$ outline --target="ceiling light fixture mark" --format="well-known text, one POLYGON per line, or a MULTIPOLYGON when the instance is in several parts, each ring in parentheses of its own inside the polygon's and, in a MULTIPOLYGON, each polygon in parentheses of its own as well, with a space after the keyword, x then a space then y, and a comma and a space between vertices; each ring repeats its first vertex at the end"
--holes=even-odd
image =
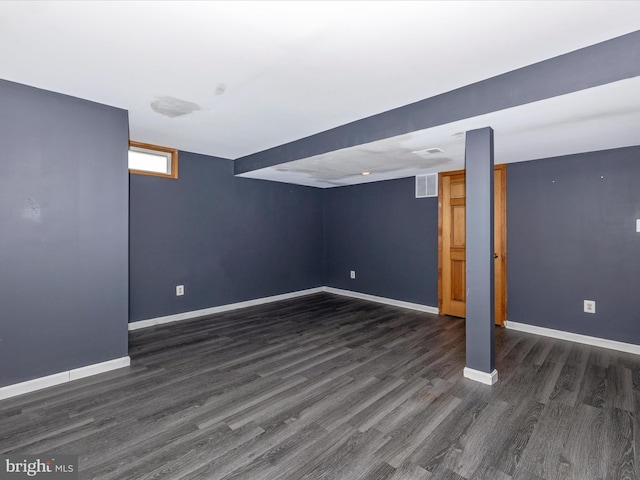
POLYGON ((200 106, 194 103, 169 96, 163 96, 152 102, 150 105, 153 110, 158 113, 166 116, 170 118, 174 118, 192 113, 195 111, 202 110, 200 106))
POLYGON ((410 152, 413 154, 424 158, 425 157, 438 153, 442 153, 445 151, 444 150, 438 147, 431 147, 433 148, 429 148, 410 152))

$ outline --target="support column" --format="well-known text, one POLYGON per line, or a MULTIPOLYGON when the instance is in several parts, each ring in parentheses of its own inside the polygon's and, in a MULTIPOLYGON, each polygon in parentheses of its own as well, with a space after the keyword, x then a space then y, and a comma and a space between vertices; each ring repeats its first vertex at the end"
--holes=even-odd
POLYGON ((466 169, 466 358, 464 377, 490 385, 497 381, 497 372, 495 368, 494 337, 494 215, 494 157, 493 130, 489 127, 466 132, 465 159, 466 169))

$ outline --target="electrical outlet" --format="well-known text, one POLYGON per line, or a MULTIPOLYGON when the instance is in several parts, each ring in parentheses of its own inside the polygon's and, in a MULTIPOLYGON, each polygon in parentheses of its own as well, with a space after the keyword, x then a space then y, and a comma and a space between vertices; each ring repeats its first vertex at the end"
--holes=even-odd
POLYGON ((180 296, 184 295, 184 285, 177 285, 176 288, 176 296, 180 296))
POLYGON ((595 314, 596 302, 592 300, 584 300, 584 312, 587 313, 595 314))
POLYGON ((353 270, 351 270, 350 273, 350 277, 351 279, 355 279, 356 277, 356 272, 353 270))

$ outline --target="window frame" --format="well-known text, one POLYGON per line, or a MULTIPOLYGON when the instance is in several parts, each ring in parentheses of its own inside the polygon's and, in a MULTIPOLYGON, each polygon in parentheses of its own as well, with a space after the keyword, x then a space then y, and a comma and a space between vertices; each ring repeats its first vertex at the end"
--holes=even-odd
POLYGON ((171 172, 167 173, 163 173, 133 169, 129 169, 129 173, 132 174, 154 176, 163 178, 178 179, 178 149, 166 147, 129 140, 129 148, 134 147, 138 149, 149 151, 151 153, 156 152, 160 152, 164 154, 169 153, 170 155, 170 162, 171 172))

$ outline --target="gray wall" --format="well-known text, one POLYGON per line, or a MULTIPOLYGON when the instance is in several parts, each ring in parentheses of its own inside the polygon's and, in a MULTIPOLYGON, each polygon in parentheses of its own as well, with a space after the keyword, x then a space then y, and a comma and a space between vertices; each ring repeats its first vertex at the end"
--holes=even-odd
POLYGON ((325 280, 328 286, 437 307, 437 198, 415 199, 414 177, 325 190, 325 280), (356 280, 349 279, 350 270, 356 270, 356 280))
POLYGON ((233 161, 185 152, 179 152, 179 178, 175 180, 139 175, 130 175, 130 322, 311 288, 323 285, 322 270, 323 248, 322 191, 315 188, 233 177, 233 161), (186 295, 176 298, 174 287, 184 283, 186 295))
POLYGON ((0 277, 0 386, 11 384, 127 355, 127 316, 128 281, 127 274, 128 197, 127 159, 128 119, 125 111, 66 96, 0 80, 0 277))
POLYGON ((640 217, 640 146, 508 165, 507 175, 508 247, 508 320, 631 343, 640 344, 640 234, 635 232, 635 220, 640 217), (596 300, 596 314, 583 313, 584 299, 596 300))
MULTIPOLYGON (((508 265, 507 320, 609 339, 640 344, 640 248, 640 233, 635 233, 635 220, 640 217, 640 146, 507 165, 508 265), (583 313, 584 299, 596 300, 596 314, 583 313)), ((437 306, 437 200, 413 198, 413 178, 325 190, 325 279, 328 286, 429 305, 437 306), (357 270, 357 279, 349 280, 349 270, 357 270)))

